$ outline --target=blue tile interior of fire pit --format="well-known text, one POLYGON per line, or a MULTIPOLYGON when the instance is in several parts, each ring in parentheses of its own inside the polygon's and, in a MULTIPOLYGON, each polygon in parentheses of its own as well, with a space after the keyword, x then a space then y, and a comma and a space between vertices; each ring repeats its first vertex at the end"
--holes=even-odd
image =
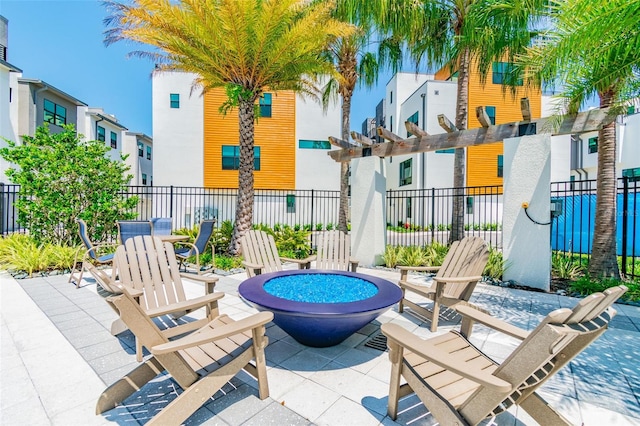
POLYGON ((271 295, 287 300, 310 303, 348 303, 368 299, 378 293, 378 288, 368 281, 353 277, 333 274, 304 274, 279 277, 271 279, 265 283, 263 289, 271 295))

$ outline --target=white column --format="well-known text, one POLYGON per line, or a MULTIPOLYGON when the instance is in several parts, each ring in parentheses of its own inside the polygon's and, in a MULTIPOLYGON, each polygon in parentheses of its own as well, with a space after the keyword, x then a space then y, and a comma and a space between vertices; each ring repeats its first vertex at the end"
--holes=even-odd
POLYGON ((504 142, 504 200, 503 223, 503 254, 507 262, 507 269, 503 278, 507 280, 513 280, 523 285, 548 291, 550 287, 551 257, 550 236, 550 173, 551 169, 550 150, 550 136, 546 134, 507 139, 504 142), (528 218, 522 203, 528 203, 527 213, 532 218, 528 218))
POLYGON ((367 157, 351 160, 351 235, 352 257, 360 262, 360 266, 371 266, 383 264, 382 256, 386 245, 386 177, 384 171, 384 160, 378 157, 367 157))

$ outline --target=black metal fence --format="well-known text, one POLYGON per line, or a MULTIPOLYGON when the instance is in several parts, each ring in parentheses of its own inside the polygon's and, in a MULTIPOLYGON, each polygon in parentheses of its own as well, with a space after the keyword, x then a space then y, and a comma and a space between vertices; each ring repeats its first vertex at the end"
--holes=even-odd
MULTIPOLYGON (((551 202, 554 207, 551 224, 551 249, 570 255, 583 255, 587 257, 591 255, 595 224, 596 180, 551 183, 551 202)), ((617 216, 617 253, 621 258, 621 273, 628 277, 640 278, 640 182, 625 177, 617 180, 616 212, 617 216)))

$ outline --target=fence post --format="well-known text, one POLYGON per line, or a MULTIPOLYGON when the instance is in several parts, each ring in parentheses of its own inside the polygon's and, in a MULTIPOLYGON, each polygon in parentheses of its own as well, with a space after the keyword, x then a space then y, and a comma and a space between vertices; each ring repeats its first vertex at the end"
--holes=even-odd
POLYGON ((311 216, 310 220, 311 232, 315 231, 314 230, 314 200, 315 198, 314 191, 315 190, 311 189, 311 216))
POLYGON ((628 227, 629 207, 628 202, 629 184, 628 177, 622 177, 623 183, 623 191, 622 214, 622 269, 622 274, 626 276, 627 272, 627 239, 628 227))
POLYGON ((435 237, 435 188, 432 188, 431 191, 431 243, 433 244, 435 237))
POLYGON ((0 230, 1 234, 0 235, 5 235, 6 230, 5 225, 5 205, 6 201, 5 192, 5 184, 1 182, 0 183, 0 192, 1 196, 0 203, 0 230))
POLYGON ((173 219, 173 203, 174 187, 172 184, 170 187, 170 200, 169 213, 169 217, 172 217, 173 219))

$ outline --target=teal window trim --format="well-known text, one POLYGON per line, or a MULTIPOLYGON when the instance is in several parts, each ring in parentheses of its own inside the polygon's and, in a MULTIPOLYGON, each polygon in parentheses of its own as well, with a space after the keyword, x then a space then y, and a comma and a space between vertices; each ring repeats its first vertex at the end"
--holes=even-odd
POLYGON ((296 196, 293 194, 287 194, 286 197, 286 203, 287 213, 295 213, 296 211, 296 196))
POLYGON ((137 144, 138 148, 138 155, 139 157, 143 157, 143 154, 144 146, 142 142, 138 142, 137 144))
MULTIPOLYGON (((240 151, 239 146, 223 145, 222 148, 222 170, 239 170, 240 156, 240 151)), ((261 167, 261 152, 260 147, 254 145, 254 170, 259 171, 261 167)))
POLYGON ((146 158, 149 160, 151 160, 151 156, 152 150, 151 146, 147 146, 146 149, 146 158))
POLYGON ((180 108, 180 95, 175 93, 171 93, 170 96, 170 108, 172 108, 176 109, 180 108))
POLYGON ((489 116, 490 122, 493 125, 497 124, 496 123, 496 107, 494 106, 486 106, 485 108, 488 118, 489 116))
POLYGON ((58 125, 56 126, 61 126, 67 123, 66 118, 67 113, 66 108, 51 101, 47 99, 44 99, 43 106, 44 117, 43 121, 48 123, 58 125))
POLYGON ((272 117, 272 93, 263 93, 259 100, 260 117, 268 118, 272 117))
POLYGON ((118 146, 117 141, 117 133, 112 131, 110 133, 110 142, 111 148, 116 149, 117 149, 118 146))
POLYGON ((623 169, 622 172, 622 176, 630 179, 629 180, 629 181, 634 182, 640 181, 640 167, 636 167, 638 168, 623 169))
POLYGON ((503 177, 504 172, 503 161, 503 155, 498 155, 497 158, 497 177, 503 177))
MULTIPOLYGON (((419 113, 417 110, 416 112, 409 117, 408 117, 406 121, 410 122, 416 125, 418 125, 419 119, 419 113)), ((407 138, 408 138, 414 135, 411 132, 407 131, 407 138)))
POLYGON ((106 133, 105 128, 101 126, 97 126, 96 137, 98 141, 100 141, 104 142, 106 139, 106 133))
POLYGON ((327 150, 331 148, 331 146, 329 142, 324 140, 320 141, 321 140, 299 140, 298 147, 301 149, 327 149, 327 150))
POLYGON ((588 139, 588 153, 590 154, 597 153, 598 151, 598 137, 596 136, 597 137, 592 137, 588 139))
POLYGON ((147 185, 147 174, 143 173, 142 176, 142 185, 147 185))
POLYGON ((400 163, 400 181, 399 186, 403 186, 408 185, 412 183, 412 159, 408 159, 400 163))
POLYGON ((436 150, 435 153, 444 154, 455 154, 455 148, 452 148, 448 149, 436 150))
MULTIPOLYGON (((514 66, 512 63, 504 62, 493 62, 492 67, 492 83, 506 85, 510 84, 513 77, 512 74, 514 71, 514 66)), ((523 86, 523 80, 520 78, 518 78, 513 85, 519 86, 523 86)))

